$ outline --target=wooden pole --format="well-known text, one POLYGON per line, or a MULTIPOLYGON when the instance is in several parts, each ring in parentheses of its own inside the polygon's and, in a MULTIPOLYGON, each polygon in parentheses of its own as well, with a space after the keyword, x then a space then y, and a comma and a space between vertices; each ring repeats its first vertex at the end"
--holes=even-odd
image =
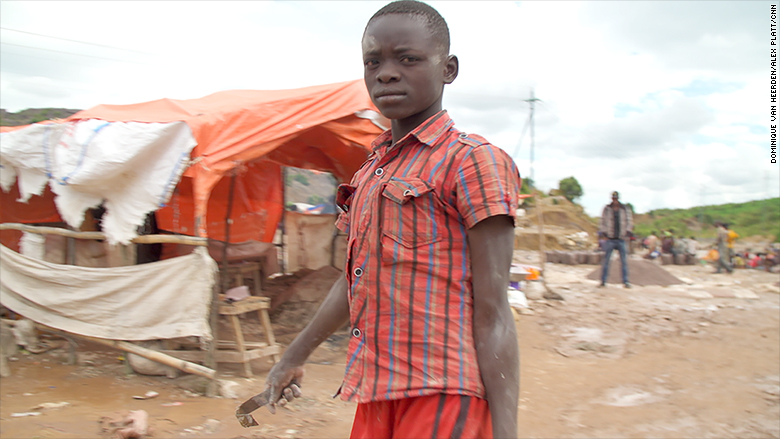
POLYGON ((204 377, 212 380, 216 378, 216 371, 212 369, 183 360, 178 359, 162 353, 133 344, 128 342, 115 340, 107 340, 83 336, 76 334, 78 336, 93 342, 116 348, 178 369, 188 373, 204 377))
POLYGON ((224 244, 222 252, 222 267, 225 271, 225 275, 222 278, 222 292, 224 293, 227 289, 228 282, 227 269, 228 264, 227 255, 230 236, 232 207, 234 198, 234 191, 236 179, 236 173, 234 170, 231 176, 225 220, 224 244))
POLYGON ((286 218, 287 214, 286 201, 287 191, 286 186, 288 170, 286 166, 282 166, 282 203, 281 232, 281 241, 280 245, 281 247, 281 272, 286 274, 286 257, 287 259, 286 250, 285 240, 286 232, 286 218))
MULTIPOLYGON (((1 223, 0 230, 17 230, 25 232, 46 235, 55 235, 78 239, 104 240, 107 236, 102 232, 84 232, 74 231, 62 228, 43 226, 34 226, 16 223, 1 223)), ((194 237, 183 235, 141 235, 132 239, 133 243, 141 244, 170 243, 198 246, 208 246, 208 238, 194 237)))
MULTIPOLYGON (((218 314, 219 306, 219 294, 221 287, 220 282, 214 282, 212 292, 212 301, 210 309, 209 323, 212 333, 212 338, 207 347, 206 356, 204 360, 205 365, 215 371, 219 370, 216 360, 216 352, 218 347, 219 333, 218 314)), ((206 391, 206 397, 216 397, 218 392, 216 379, 209 382, 206 391)))
MULTIPOLYGON (((11 375, 11 372, 8 363, 7 356, 12 353, 4 353, 4 347, 5 343, 0 341, 0 377, 7 377, 11 375)), ((5 330, 5 321, 1 324, 5 330)), ((10 333, 10 329, 8 332, 10 333)))
MULTIPOLYGON (((218 347, 219 319, 219 294, 226 291, 228 279, 227 272, 227 252, 229 243, 230 231, 230 219, 234 197, 234 191, 236 179, 236 173, 234 169, 231 178, 225 220, 225 230, 224 243, 222 255, 222 266, 218 274, 220 278, 213 286, 209 322, 212 334, 212 340, 208 345, 205 361, 206 365, 216 370, 217 368, 216 355, 218 347), (225 270, 224 277, 222 271, 225 270)), ((216 380, 207 385, 206 394, 209 397, 215 397, 217 393, 216 380)))
POLYGON ((545 262, 544 245, 545 237, 543 227, 542 202, 541 196, 539 191, 537 191, 536 200, 536 206, 538 227, 539 237, 539 247, 540 267, 540 271, 544 277, 544 266, 545 262))
MULTIPOLYGON (((124 341, 102 339, 68 332, 36 323, 37 326, 56 333, 64 333, 71 335, 96 343, 111 347, 141 356, 148 359, 180 370, 184 372, 204 377, 209 379, 214 380, 216 376, 215 370, 183 360, 178 359, 168 355, 124 341)), ((15 322, 14 320, 2 319, 3 322, 13 326, 15 322)))

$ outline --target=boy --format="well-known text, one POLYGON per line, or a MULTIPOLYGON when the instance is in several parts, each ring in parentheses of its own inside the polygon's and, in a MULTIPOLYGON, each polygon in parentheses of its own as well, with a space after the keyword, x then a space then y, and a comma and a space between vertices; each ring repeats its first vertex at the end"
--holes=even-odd
POLYGON ((346 274, 336 282, 309 325, 293 341, 267 378, 271 401, 282 405, 299 396, 304 361, 322 341, 349 320, 350 332, 345 378, 336 395, 358 403, 351 436, 357 438, 424 437, 501 438, 517 436, 517 407, 519 388, 519 357, 515 324, 506 296, 514 239, 513 221, 521 181, 512 159, 480 137, 458 132, 442 107, 443 85, 452 83, 458 72, 458 59, 449 53, 449 31, 442 17, 431 6, 415 1, 399 1, 383 7, 369 20, 362 41, 365 83, 374 105, 392 122, 391 129, 374 140, 374 151, 348 184, 340 186, 337 203, 344 210, 336 225, 348 234, 346 274))

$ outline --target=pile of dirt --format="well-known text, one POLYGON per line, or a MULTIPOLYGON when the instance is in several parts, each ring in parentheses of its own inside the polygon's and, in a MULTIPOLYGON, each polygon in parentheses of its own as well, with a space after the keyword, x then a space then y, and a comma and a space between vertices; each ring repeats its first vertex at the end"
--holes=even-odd
POLYGON ((267 295, 272 298, 270 317, 274 325, 282 326, 291 330, 300 330, 307 324, 329 292, 335 281, 342 275, 342 271, 330 266, 325 266, 317 270, 300 270, 294 278, 289 277, 283 281, 279 281, 275 292, 266 290, 267 295), (295 282, 289 283, 293 278, 295 282))
MULTIPOLYGON (((596 246, 597 232, 598 228, 596 222, 586 215, 582 207, 569 201, 564 197, 553 196, 541 198, 542 214, 543 231, 545 248, 549 250, 587 250, 596 246)), ((517 218, 515 233, 515 249, 535 250, 539 248, 538 214, 535 206, 523 206, 523 215, 517 218)))
MULTIPOLYGON (((641 286, 651 285, 666 286, 682 284, 682 281, 652 261, 628 259, 628 273, 630 283, 641 286)), ((619 260, 613 260, 609 272, 607 283, 622 284, 621 266, 619 260)), ((587 275, 588 279, 600 281, 601 277, 602 268, 600 267, 587 275)))

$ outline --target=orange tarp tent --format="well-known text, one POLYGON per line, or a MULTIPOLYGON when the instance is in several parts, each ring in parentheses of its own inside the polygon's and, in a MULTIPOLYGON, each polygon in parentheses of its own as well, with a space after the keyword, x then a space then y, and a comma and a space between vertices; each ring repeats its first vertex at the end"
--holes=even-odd
MULTIPOLYGON (((232 178, 234 174, 230 242, 256 241, 271 242, 283 211, 282 165, 331 172, 338 181, 347 181, 367 157, 371 141, 390 123, 379 115, 370 100, 362 80, 341 83, 288 90, 259 91, 255 90, 222 91, 199 99, 183 100, 164 99, 131 105, 102 105, 74 114, 63 122, 98 119, 110 122, 166 123, 183 121, 188 125, 197 144, 191 154, 190 166, 184 173, 167 205, 157 211, 158 227, 172 232, 225 240, 224 227, 232 178)), ((0 192, 1 222, 49 222, 59 219, 48 188, 42 197, 32 197, 29 204, 16 203, 17 194, 0 192)))

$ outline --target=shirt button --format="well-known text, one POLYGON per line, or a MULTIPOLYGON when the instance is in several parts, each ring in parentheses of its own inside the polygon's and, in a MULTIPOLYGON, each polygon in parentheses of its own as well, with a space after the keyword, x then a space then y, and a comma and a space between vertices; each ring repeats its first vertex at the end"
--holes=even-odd
POLYGON ((374 173, 375 173, 376 176, 382 176, 384 172, 385 171, 381 168, 377 168, 374 173))
POLYGON ((356 338, 360 338, 361 334, 361 333, 360 329, 357 328, 353 328, 352 331, 352 335, 356 338))
POLYGON ((363 272, 363 269, 358 267, 354 270, 354 274, 357 278, 358 277, 362 276, 363 272))

